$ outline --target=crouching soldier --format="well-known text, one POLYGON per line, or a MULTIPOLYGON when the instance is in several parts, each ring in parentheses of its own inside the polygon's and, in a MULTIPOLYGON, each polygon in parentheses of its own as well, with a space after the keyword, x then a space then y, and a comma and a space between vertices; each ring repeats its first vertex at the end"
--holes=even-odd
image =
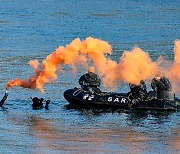
POLYGON ((152 87, 155 98, 160 99, 167 99, 174 100, 175 95, 172 91, 172 90, 171 84, 168 78, 158 75, 152 79, 151 87, 152 87))
POLYGON ((139 99, 137 100, 144 101, 146 99, 147 93, 146 85, 144 81, 142 79, 138 85, 133 84, 129 84, 130 90, 129 95, 128 93, 128 98, 129 96, 130 100, 135 99, 139 99))

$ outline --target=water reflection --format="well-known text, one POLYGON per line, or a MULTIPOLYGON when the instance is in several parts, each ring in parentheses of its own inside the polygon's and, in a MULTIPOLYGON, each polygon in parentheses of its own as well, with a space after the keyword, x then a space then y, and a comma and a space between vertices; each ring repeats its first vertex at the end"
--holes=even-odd
POLYGON ((102 113, 118 113, 116 114, 126 113, 129 120, 136 123, 146 119, 147 118, 152 117, 157 120, 159 124, 162 123, 168 119, 168 117, 177 112, 168 111, 152 110, 132 110, 120 109, 110 108, 104 109, 95 107, 80 108, 72 104, 66 104, 68 105, 64 105, 64 108, 68 110, 78 110, 87 115, 88 114, 96 115, 100 115, 102 113))
POLYGON ((167 122, 169 117, 174 113, 176 112, 164 111, 155 111, 157 110, 153 111, 154 110, 149 111, 143 110, 145 111, 141 110, 143 111, 139 110, 135 110, 137 111, 133 111, 129 113, 128 118, 132 123, 133 125, 133 123, 136 124, 144 121, 145 120, 151 120, 151 125, 152 123, 159 124, 164 124, 162 123, 167 122))
MULTIPOLYGON (((33 59, 43 60, 46 56, 54 51, 56 47, 68 44, 76 37, 85 38, 89 36, 102 39, 109 42, 113 48, 113 53, 110 57, 117 62, 124 51, 130 50, 136 45, 149 53, 154 62, 160 55, 164 55, 166 59, 173 61, 173 41, 180 38, 179 14, 180 10, 177 1, 145 1, 112 1, 111 4, 108 0, 95 2, 91 1, 74 1, 59 1, 55 0, 51 1, 32 1, 28 3, 20 1, 2 0, 0 6, 1 10, 0 19, 1 37, 0 35, 1 47, 0 52, 1 61, 0 78, 1 89, 4 93, 5 82, 18 77, 26 78, 33 73, 27 62, 33 59)), ((46 86, 46 90, 45 95, 53 99, 49 111, 41 110, 35 111, 31 109, 31 101, 26 99, 30 96, 41 95, 36 91, 32 92, 27 90, 18 88, 12 89, 4 108, 0 108, 1 131, 0 136, 0 153, 101 153, 176 153, 180 152, 180 134, 179 113, 160 113, 136 111, 116 110, 89 109, 63 108, 60 100, 65 101, 62 94, 67 89, 71 87, 77 86, 77 80, 69 73, 65 74, 59 73, 60 78, 57 81, 46 86)), ((117 91, 128 91, 123 84, 117 91)), ((79 68, 79 72, 78 76, 83 73, 83 68, 79 68)))
POLYGON ((170 135, 168 141, 168 142, 170 149, 173 149, 171 150, 178 152, 176 153, 180 152, 180 128, 175 128, 171 131, 174 133, 170 135))
POLYGON ((58 133, 58 130, 53 126, 52 121, 38 117, 34 116, 32 116, 28 118, 29 122, 29 133, 31 136, 35 136, 37 139, 36 143, 37 143, 36 147, 42 147, 50 149, 59 149, 56 146, 56 141, 60 140, 62 137, 60 133, 58 133))
MULTIPOLYGON (((26 150, 28 152, 42 152, 46 153, 50 151, 55 152, 59 151, 64 152, 91 153, 108 153, 112 152, 123 153, 143 153, 148 151, 154 152, 158 152, 158 146, 162 147, 161 152, 166 152, 167 148, 173 151, 179 151, 180 139, 180 129, 177 125, 174 129, 171 121, 174 113, 172 112, 145 111, 109 110, 108 112, 96 109, 80 109, 64 106, 60 115, 54 113, 51 115, 45 116, 47 113, 42 110, 36 111, 35 114, 29 113, 24 113, 19 111, 14 113, 10 112, 5 109, 4 115, 5 119, 3 122, 8 127, 7 131, 3 129, 3 132, 11 132, 12 136, 8 139, 12 141, 10 150, 17 147, 16 143, 18 140, 18 146, 25 148, 27 144, 31 143, 26 150), (26 138, 26 142, 20 142, 18 138, 26 138), (19 137, 15 136, 18 132, 19 137)), ((6 138, 6 133, 1 137, 1 141, 6 138)))
POLYGON ((90 123, 89 118, 93 119, 96 116, 94 123, 97 123, 97 127, 93 128, 93 132, 94 136, 93 137, 97 136, 100 141, 103 140, 100 144, 104 144, 108 140, 109 144, 118 145, 118 152, 122 150, 131 153, 140 153, 149 151, 154 152, 159 152, 159 147, 163 147, 162 148, 161 152, 167 152, 169 146, 171 147, 171 151, 176 151, 180 149, 177 147, 180 143, 179 132, 173 129, 173 123, 174 119, 172 119, 173 115, 177 115, 177 112, 159 111, 149 111, 143 110, 145 111, 135 110, 116 110, 88 109, 79 109, 76 107, 65 105, 66 109, 71 111, 75 110, 79 111, 79 115, 83 116, 87 118, 88 123, 90 123), (100 124, 99 128, 97 128, 100 120, 104 125, 100 124), (176 135, 172 135, 175 133, 178 134, 178 138, 176 135), (173 143, 175 139, 175 146, 173 143), (113 116, 113 120, 111 119, 113 116))
POLYGON ((135 148, 136 153, 142 152, 142 145, 147 139, 146 135, 142 133, 129 129, 121 127, 113 128, 101 128, 97 127, 91 128, 83 127, 83 125, 80 129, 79 126, 71 126, 67 128, 65 127, 58 128, 52 124, 53 122, 48 120, 33 116, 29 118, 29 131, 30 135, 37 137, 39 141, 38 147, 48 148, 48 149, 68 151, 89 152, 112 152, 112 147, 108 146, 111 145, 115 147, 117 151, 123 151, 123 147, 127 147, 125 148, 129 153, 135 148))

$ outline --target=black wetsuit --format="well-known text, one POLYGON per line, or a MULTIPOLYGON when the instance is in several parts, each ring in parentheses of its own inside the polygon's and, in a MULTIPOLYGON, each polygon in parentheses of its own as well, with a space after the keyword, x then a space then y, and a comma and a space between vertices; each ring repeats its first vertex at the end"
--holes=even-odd
POLYGON ((79 80, 79 84, 82 86, 83 90, 89 91, 97 93, 101 93, 101 91, 98 87, 100 86, 101 82, 101 80, 97 74, 93 73, 87 73, 83 75, 82 75, 79 80))
POLYGON ((165 99, 163 98, 170 99, 174 99, 175 95, 171 90, 171 84, 169 80, 170 79, 168 79, 164 77, 163 77, 158 80, 154 78, 153 80, 152 78, 152 81, 151 86, 154 91, 150 91, 149 94, 149 96, 153 98, 153 97, 157 99, 165 99))
POLYGON ((157 92, 158 91, 160 90, 171 91, 171 84, 169 80, 170 79, 168 79, 164 77, 163 77, 159 80, 153 79, 151 85, 152 89, 157 92))
POLYGON ((129 95, 130 95, 134 98, 131 99, 137 98, 141 98, 139 99, 144 100, 146 98, 147 92, 146 85, 144 81, 142 79, 139 84, 140 85, 129 84, 131 92, 130 90, 129 95))
POLYGON ((43 103, 42 103, 44 99, 42 98, 40 99, 36 97, 32 98, 31 98, 33 102, 32 106, 34 110, 35 109, 39 109, 43 107, 43 103))
POLYGON ((8 94, 7 91, 0 102, 0 106, 4 106, 3 105, 7 98, 8 96, 8 94))

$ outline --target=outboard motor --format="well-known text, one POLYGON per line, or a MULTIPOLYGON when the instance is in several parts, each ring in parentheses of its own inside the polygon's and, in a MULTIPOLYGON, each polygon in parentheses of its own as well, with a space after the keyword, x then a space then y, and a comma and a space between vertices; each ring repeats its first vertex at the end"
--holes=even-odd
POLYGON ((166 100, 174 101, 175 97, 175 94, 171 91, 170 91, 161 90, 157 91, 157 99, 166 100))

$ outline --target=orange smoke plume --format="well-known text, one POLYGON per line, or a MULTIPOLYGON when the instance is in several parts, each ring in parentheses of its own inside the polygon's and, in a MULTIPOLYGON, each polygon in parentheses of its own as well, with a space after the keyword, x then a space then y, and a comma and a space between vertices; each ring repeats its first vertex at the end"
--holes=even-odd
POLYGON ((41 65, 41 69, 39 68, 39 64, 37 60, 34 60, 29 62, 30 66, 34 69, 35 73, 35 75, 31 76, 28 80, 24 80, 18 79, 12 80, 7 83, 6 88, 7 89, 10 87, 16 86, 20 86, 26 88, 34 89, 37 88, 42 92, 44 91, 43 88, 44 84, 51 82, 56 79, 57 79, 57 70, 60 69, 62 64, 73 66, 78 62, 86 62, 86 56, 87 54, 91 54, 93 52, 98 54, 102 56, 103 55, 107 53, 111 53, 111 47, 107 42, 89 37, 85 41, 81 41, 78 37, 70 43, 70 44, 65 47, 61 46, 56 49, 52 54, 48 55, 41 65))
MULTIPOLYGON (((16 79, 8 82, 6 86, 6 90, 10 87, 17 86, 21 86, 21 87, 33 89, 38 88, 41 92, 45 91, 43 90, 44 84, 49 83, 57 79, 57 71, 61 69, 61 65, 68 65, 74 68, 77 63, 83 64, 87 64, 87 57, 92 60, 100 75, 103 79, 104 85, 111 88, 117 86, 119 82, 123 81, 129 83, 138 84, 141 80, 145 80, 153 78, 157 72, 162 71, 166 72, 160 68, 158 63, 152 61, 148 54, 139 48, 135 47, 132 51, 128 52, 128 51, 124 52, 121 57, 119 63, 116 62, 106 57, 106 55, 111 53, 112 48, 110 44, 102 40, 89 37, 82 41, 78 37, 65 47, 63 46, 58 47, 54 52, 49 55, 43 60, 41 64, 36 60, 29 61, 29 65, 34 69, 34 75, 27 80, 16 79)), ((175 41, 175 61, 174 65, 170 68, 169 75, 167 72, 165 75, 170 77, 174 81, 180 81, 180 77, 177 75, 180 73, 179 69, 180 61, 180 41, 175 41)))
POLYGON ((109 85, 114 87, 116 85, 121 81, 124 81, 128 83, 139 84, 141 80, 145 80, 153 78, 156 73, 158 69, 157 63, 151 61, 151 60, 148 54, 140 49, 141 48, 134 48, 131 52, 125 51, 127 52, 124 52, 121 58, 119 63, 117 64, 114 62, 109 60, 109 67, 107 68, 111 68, 111 72, 109 69, 105 74, 104 80, 105 84, 105 85, 109 86, 109 85))
POLYGON ((173 88, 176 92, 180 92, 180 89, 178 85, 180 84, 180 41, 178 40, 175 41, 174 52, 174 62, 170 69, 168 70, 166 74, 167 74, 167 75, 171 80, 173 84, 173 88))
POLYGON ((125 81, 129 83, 138 84, 141 80, 145 80, 148 79, 153 78, 157 71, 158 67, 156 63, 151 61, 151 60, 148 54, 140 49, 141 48, 135 48, 130 52, 124 52, 121 60, 118 66, 118 68, 122 77, 121 78, 125 81))
POLYGON ((109 78, 108 77, 111 72, 112 74, 112 70, 116 67, 117 63, 116 62, 111 60, 106 57, 106 54, 112 54, 111 49, 112 51, 112 48, 108 43, 101 40, 93 39, 89 39, 89 38, 84 41, 83 42, 82 48, 83 52, 84 53, 88 54, 89 58, 91 59, 98 70, 100 76, 104 77, 104 85, 112 87, 113 83, 114 83, 115 77, 115 75, 113 79, 113 76, 109 78))
POLYGON ((175 41, 174 54, 174 63, 171 68, 169 73, 168 74, 169 77, 175 82, 176 82, 180 81, 180 74, 179 76, 180 72, 180 41, 178 40, 175 41))

